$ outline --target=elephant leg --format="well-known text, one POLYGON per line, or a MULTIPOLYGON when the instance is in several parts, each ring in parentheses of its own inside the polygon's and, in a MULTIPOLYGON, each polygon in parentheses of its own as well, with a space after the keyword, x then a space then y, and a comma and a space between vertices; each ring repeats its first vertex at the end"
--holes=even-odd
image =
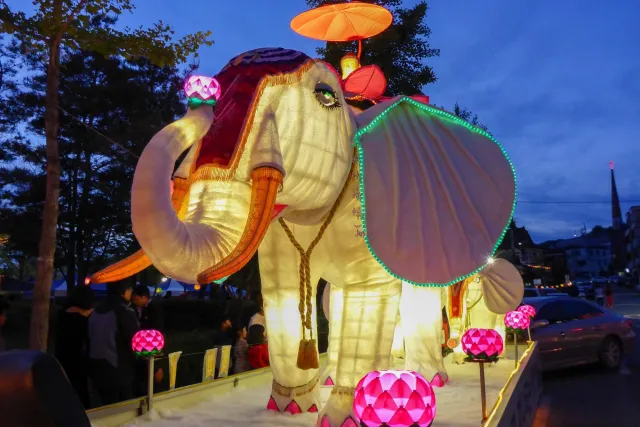
MULTIPOLYGON (((302 370, 297 367, 298 350, 302 334, 299 309, 299 256, 280 228, 272 226, 260 248, 259 262, 264 304, 270 364, 273 375, 272 393, 267 406, 270 410, 294 414, 308 412, 317 412, 320 407, 320 397, 318 385, 319 377, 319 369, 302 370)), ((317 337, 315 294, 316 290, 314 285, 312 294, 314 338, 317 337)), ((319 279, 319 273, 315 274, 312 266, 312 283, 316 284, 319 279)))
POLYGON ((324 427, 356 426, 353 414, 353 402, 355 387, 362 377, 371 371, 388 369, 391 349, 397 318, 400 289, 400 281, 387 275, 385 283, 378 284, 345 286, 342 315, 343 317, 340 340, 340 349, 338 357, 335 384, 329 399, 318 419, 318 426, 324 427))
POLYGON ((329 331, 327 355, 327 363, 320 377, 320 382, 322 385, 331 386, 335 384, 337 362, 340 349, 340 343, 342 322, 344 290, 334 285, 331 285, 329 323, 329 331))
POLYGON ((393 367, 398 359, 405 359, 405 350, 404 335, 401 323, 401 317, 398 313, 392 346, 391 354, 392 358, 392 365, 393 367))
POLYGON ((402 295, 400 301, 400 308, 402 315, 401 321, 406 346, 405 369, 415 371, 423 375, 427 380, 432 381, 439 373, 443 385, 448 379, 442 355, 442 304, 441 289, 437 287, 419 287, 402 282, 402 295))

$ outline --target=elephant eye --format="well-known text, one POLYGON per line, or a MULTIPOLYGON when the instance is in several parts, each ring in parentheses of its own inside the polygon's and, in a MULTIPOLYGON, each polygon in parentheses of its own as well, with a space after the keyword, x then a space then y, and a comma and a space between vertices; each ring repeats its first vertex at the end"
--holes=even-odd
POLYGON ((322 83, 319 83, 316 87, 314 93, 318 101, 323 107, 331 109, 342 107, 335 92, 330 86, 322 83))

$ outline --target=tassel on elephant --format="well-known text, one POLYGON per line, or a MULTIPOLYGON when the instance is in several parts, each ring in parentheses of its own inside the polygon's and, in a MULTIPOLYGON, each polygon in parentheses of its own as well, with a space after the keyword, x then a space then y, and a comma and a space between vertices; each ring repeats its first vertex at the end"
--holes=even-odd
POLYGON ((165 275, 187 283, 207 283, 227 276, 245 265, 258 248, 271 369, 274 377, 269 409, 294 413, 319 411, 319 371, 317 367, 315 285, 321 276, 343 291, 334 391, 319 415, 318 424, 333 427, 351 421, 354 386, 367 372, 388 368, 403 281, 437 287, 457 282, 481 268, 503 235, 514 207, 515 181, 512 167, 502 148, 489 135, 446 112, 401 95, 360 112, 346 105, 341 78, 330 65, 293 50, 265 47, 235 57, 215 76, 222 93, 215 106, 194 104, 185 117, 165 127, 147 145, 135 170, 132 192, 132 227, 143 251, 94 276, 93 281, 111 281, 133 274, 152 262, 165 275), (171 197, 170 182, 175 160, 186 150, 190 150, 173 177, 177 189, 171 197))

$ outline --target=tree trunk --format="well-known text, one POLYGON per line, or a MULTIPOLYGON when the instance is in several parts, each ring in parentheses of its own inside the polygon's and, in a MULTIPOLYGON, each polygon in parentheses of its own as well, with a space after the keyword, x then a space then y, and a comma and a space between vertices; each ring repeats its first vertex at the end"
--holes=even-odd
POLYGON ((60 39, 52 39, 49 52, 49 59, 47 73, 47 87, 45 101, 45 124, 46 146, 46 193, 43 213, 36 282, 34 287, 30 334, 30 348, 34 350, 46 351, 48 340, 50 297, 54 268, 54 258, 56 246, 56 236, 59 206, 60 182, 61 171, 57 137, 59 125, 58 109, 60 61, 60 39))

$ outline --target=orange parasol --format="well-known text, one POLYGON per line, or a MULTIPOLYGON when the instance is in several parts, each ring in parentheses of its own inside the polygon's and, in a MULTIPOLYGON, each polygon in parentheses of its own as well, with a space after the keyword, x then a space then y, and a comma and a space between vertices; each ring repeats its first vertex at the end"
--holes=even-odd
POLYGON ((335 42, 339 42, 360 40, 372 37, 382 32, 390 26, 393 20, 391 12, 384 7, 367 3, 352 2, 346 3, 327 5, 310 10, 300 14, 291 21, 291 28, 300 35, 319 40, 335 42))

